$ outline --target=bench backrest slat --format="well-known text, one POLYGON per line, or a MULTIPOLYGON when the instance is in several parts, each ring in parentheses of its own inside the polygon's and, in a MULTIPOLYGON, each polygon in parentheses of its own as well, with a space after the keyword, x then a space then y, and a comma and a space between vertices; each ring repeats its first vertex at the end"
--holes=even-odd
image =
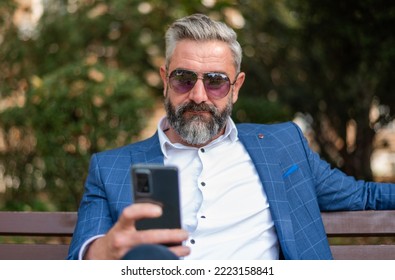
POLYGON ((395 245, 336 245, 331 247, 331 249, 334 259, 339 260, 395 260, 395 245))
POLYGON ((0 244, 0 260, 61 260, 66 258, 67 256, 69 245, 67 244, 0 244))
POLYGON ((77 218, 76 212, 0 212, 0 235, 9 235, 32 236, 38 235, 41 236, 72 236, 77 218))
POLYGON ((358 211, 336 212, 327 212, 322 213, 323 220, 328 237, 341 236, 395 236, 395 211, 388 210, 386 211, 358 211))

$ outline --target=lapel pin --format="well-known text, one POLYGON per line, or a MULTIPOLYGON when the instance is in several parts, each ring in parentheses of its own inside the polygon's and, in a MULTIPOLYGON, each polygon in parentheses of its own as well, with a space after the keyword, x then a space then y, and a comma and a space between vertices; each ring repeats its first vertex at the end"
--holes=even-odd
POLYGON ((259 132, 258 137, 259 139, 263 139, 264 138, 264 134, 260 133, 259 132))

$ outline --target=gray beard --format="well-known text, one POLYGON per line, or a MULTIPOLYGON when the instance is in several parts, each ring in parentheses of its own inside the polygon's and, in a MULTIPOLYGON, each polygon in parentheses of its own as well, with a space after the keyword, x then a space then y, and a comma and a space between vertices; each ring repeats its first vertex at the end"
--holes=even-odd
POLYGON ((232 112, 232 106, 231 97, 229 98, 226 106, 223 111, 219 111, 214 105, 210 105, 205 103, 197 104, 193 102, 183 104, 176 108, 171 103, 166 93, 165 103, 165 107, 167 114, 168 121, 171 126, 181 138, 185 142, 190 145, 202 145, 213 139, 225 126, 228 118, 232 112), (212 115, 208 118, 200 115, 185 116, 184 112, 198 112, 200 111, 208 112, 212 115))

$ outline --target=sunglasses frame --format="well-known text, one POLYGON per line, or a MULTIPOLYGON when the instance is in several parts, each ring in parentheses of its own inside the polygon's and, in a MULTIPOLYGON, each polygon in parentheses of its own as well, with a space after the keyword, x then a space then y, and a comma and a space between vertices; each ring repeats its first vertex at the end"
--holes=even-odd
POLYGON ((229 94, 231 87, 236 83, 238 76, 240 72, 237 73, 235 79, 232 84, 229 77, 224 73, 220 72, 203 72, 200 77, 198 73, 197 73, 191 70, 179 68, 172 70, 168 75, 169 72, 167 68, 167 73, 166 77, 167 77, 168 86, 177 93, 179 94, 183 94, 187 93, 193 89, 199 79, 203 81, 203 84, 207 95, 212 98, 215 99, 221 99, 225 97, 229 94), (171 78, 176 71, 183 71, 192 74, 196 77, 196 81, 195 81, 190 89, 184 92, 176 91, 178 90, 174 89, 170 81, 171 78), (212 92, 216 90, 207 88, 205 81, 208 74, 219 74, 225 76, 228 83, 229 83, 229 87, 225 94, 220 95, 216 95, 216 94, 212 92))

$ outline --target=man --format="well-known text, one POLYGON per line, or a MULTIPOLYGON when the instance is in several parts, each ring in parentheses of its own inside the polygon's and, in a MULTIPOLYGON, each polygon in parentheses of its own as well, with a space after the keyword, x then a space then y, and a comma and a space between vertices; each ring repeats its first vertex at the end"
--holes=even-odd
POLYGON ((69 258, 101 259, 119 259, 126 255, 131 258, 150 257, 161 252, 178 258, 197 259, 331 259, 332 257, 319 211, 378 209, 395 209, 395 185, 363 182, 347 176, 330 166, 311 150, 298 127, 292 123, 269 125, 245 124, 235 125, 230 117, 233 105, 237 100, 246 75, 240 69, 242 54, 235 32, 224 24, 213 20, 203 15, 197 14, 177 20, 166 33, 166 63, 159 70, 164 84, 165 105, 167 116, 160 121, 157 133, 147 140, 109 151, 93 155, 84 195, 80 205, 78 222, 69 252, 69 258), (130 169, 136 163, 175 165, 179 168, 183 229, 166 229, 137 231, 134 225, 137 220, 161 216, 161 208, 152 204, 132 204, 130 169), (165 249, 158 244, 179 242, 184 244, 165 249))

